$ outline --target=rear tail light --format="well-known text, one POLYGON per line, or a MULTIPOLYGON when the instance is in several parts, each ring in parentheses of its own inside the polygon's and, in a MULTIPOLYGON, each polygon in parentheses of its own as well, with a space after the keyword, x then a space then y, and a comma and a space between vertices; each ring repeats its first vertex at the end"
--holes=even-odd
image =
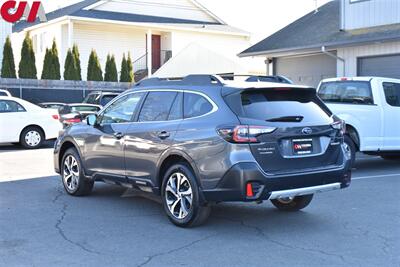
POLYGON ((277 129, 275 127, 259 126, 238 125, 240 126, 232 127, 226 127, 218 129, 218 134, 222 137, 227 141, 233 143, 257 143, 259 142, 257 138, 259 136, 264 134, 268 134, 273 132, 277 129))
POLYGON ((81 121, 81 119, 77 118, 73 118, 71 119, 67 119, 63 122, 65 123, 70 124, 76 123, 80 123, 81 121))
POLYGON ((56 120, 59 120, 59 115, 52 115, 52 118, 56 120))
POLYGON ((334 122, 331 126, 335 129, 340 131, 343 136, 346 132, 346 125, 345 121, 341 120, 334 122))

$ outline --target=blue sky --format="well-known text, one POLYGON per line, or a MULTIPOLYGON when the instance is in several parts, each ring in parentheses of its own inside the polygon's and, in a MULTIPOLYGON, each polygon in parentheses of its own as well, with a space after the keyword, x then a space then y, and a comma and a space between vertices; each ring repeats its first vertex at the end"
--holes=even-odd
MULTIPOLYGON (((229 24, 250 32, 252 35, 252 42, 254 43, 265 38, 290 23, 315 9, 316 5, 320 6, 330 1, 328 0, 245 0, 196 0, 225 21, 229 24)), ((62 6, 71 4, 80 1, 74 0, 42 0, 45 6, 46 12, 48 12, 62 6)))

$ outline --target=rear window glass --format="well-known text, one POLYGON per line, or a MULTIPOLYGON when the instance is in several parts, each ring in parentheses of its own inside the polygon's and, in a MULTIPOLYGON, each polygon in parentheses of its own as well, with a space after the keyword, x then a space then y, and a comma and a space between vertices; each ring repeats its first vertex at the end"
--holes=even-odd
POLYGON ((103 106, 107 105, 110 101, 114 99, 117 95, 106 95, 104 96, 103 96, 100 102, 100 105, 103 106))
POLYGON ((211 112, 213 110, 213 106, 207 99, 200 95, 191 93, 185 93, 184 96, 184 117, 187 118, 192 118, 202 116, 206 114, 211 112))
POLYGON ((84 103, 93 104, 97 104, 98 100, 98 98, 101 96, 98 94, 89 94, 85 99, 83 102, 84 103))
POLYGON ((299 122, 315 124, 322 124, 329 123, 331 115, 332 115, 325 105, 319 100, 314 91, 309 91, 293 89, 287 90, 278 90, 269 89, 261 91, 251 91, 242 93, 241 96, 242 114, 240 116, 253 119, 261 120, 269 122, 299 122))
POLYGON ((319 91, 319 95, 324 102, 336 103, 359 104, 370 105, 374 104, 371 88, 369 82, 355 81, 341 81, 339 82, 328 82, 322 84, 319 91))
POLYGON ((95 112, 99 111, 99 108, 98 107, 84 106, 73 106, 72 108, 71 106, 71 111, 74 112, 95 112))
POLYGON ((385 91, 385 97, 388 104, 395 107, 400 107, 400 83, 385 83, 387 82, 383 83, 384 93, 385 91))

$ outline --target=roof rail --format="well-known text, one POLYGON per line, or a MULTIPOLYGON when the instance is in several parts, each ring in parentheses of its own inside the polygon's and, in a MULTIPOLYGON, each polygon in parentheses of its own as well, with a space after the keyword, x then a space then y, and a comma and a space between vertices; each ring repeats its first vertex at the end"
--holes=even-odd
POLYGON ((197 86, 211 85, 220 86, 224 85, 223 79, 220 77, 216 75, 205 75, 198 74, 194 75, 189 75, 185 77, 163 78, 149 78, 141 81, 135 85, 135 87, 144 86, 151 86, 172 85, 190 85, 194 86, 199 85, 197 86))
POLYGON ((242 77, 245 82, 274 82, 279 83, 294 84, 291 80, 284 76, 280 75, 254 75, 248 74, 250 75, 242 74, 238 75, 234 74, 220 74, 219 76, 224 80, 229 80, 233 81, 237 77, 242 77))

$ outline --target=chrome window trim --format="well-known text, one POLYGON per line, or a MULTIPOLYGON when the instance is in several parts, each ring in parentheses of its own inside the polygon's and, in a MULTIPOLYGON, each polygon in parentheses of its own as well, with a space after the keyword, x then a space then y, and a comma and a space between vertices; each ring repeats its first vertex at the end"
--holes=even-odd
POLYGON ((123 93, 119 96, 114 99, 110 102, 101 110, 97 113, 98 116, 102 116, 102 115, 108 107, 118 100, 131 94, 139 93, 158 92, 169 92, 186 93, 195 94, 199 95, 203 97, 212 105, 213 109, 209 112, 200 116, 189 118, 185 118, 177 120, 156 121, 142 122, 138 121, 134 122, 133 121, 129 122, 119 123, 117 124, 138 123, 158 123, 173 122, 184 121, 201 118, 209 115, 219 110, 219 108, 217 104, 207 95, 201 92, 194 91, 190 90, 180 89, 146 89, 140 90, 140 89, 137 91, 123 93))

